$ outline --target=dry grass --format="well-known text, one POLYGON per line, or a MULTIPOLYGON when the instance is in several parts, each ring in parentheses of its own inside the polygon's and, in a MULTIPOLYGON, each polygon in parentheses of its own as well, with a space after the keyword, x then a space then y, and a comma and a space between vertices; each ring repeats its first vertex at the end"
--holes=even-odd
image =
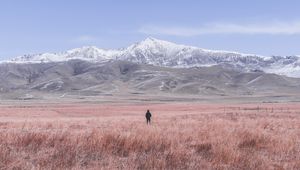
POLYGON ((260 109, 250 109, 257 107, 253 105, 234 105, 225 107, 218 105, 197 105, 176 104, 172 105, 153 105, 149 106, 153 111, 154 119, 152 125, 146 126, 142 110, 146 106, 104 106, 85 107, 84 105, 77 106, 76 114, 72 114, 71 106, 60 106, 25 108, 2 106, 0 116, 0 169, 248 169, 300 169, 300 111, 297 104, 289 105, 279 104, 275 106, 266 104, 260 105, 260 109), (56 109, 56 113, 43 114, 43 111, 56 109), (26 116, 20 116, 23 110, 26 116), (114 111, 114 107, 119 109, 114 111))

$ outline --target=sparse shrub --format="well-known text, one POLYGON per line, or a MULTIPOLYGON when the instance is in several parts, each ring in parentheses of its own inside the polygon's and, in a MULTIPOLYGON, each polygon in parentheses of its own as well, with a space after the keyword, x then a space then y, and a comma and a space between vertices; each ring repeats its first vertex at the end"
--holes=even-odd
POLYGON ((210 158, 212 153, 211 152, 212 148, 212 144, 210 143, 203 143, 195 145, 194 146, 196 153, 197 153, 204 157, 205 158, 209 159, 210 158))
POLYGON ((256 139, 247 139, 243 141, 237 146, 240 148, 255 148, 257 146, 257 142, 256 139))
POLYGON ((241 136, 241 141, 238 145, 239 148, 244 149, 261 149, 265 148, 268 144, 269 140, 267 140, 266 136, 262 135, 263 134, 258 134, 247 132, 243 132, 243 134, 241 136))

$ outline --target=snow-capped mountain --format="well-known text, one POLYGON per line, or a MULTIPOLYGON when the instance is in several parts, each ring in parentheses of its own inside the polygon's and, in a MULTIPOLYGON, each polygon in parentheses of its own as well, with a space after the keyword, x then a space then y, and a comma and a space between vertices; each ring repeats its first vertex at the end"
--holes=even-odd
POLYGON ((150 64, 161 66, 178 67, 184 67, 207 66, 216 65, 222 63, 230 63, 235 62, 237 65, 239 61, 240 62, 250 64, 256 63, 264 60, 264 57, 260 56, 243 54, 235 52, 222 51, 218 51, 208 50, 200 48, 190 46, 180 45, 165 41, 152 38, 148 38, 141 42, 128 47, 124 53, 121 53, 120 60, 124 60, 141 63, 150 64))
POLYGON ((110 60, 121 60, 135 62, 135 63, 152 64, 157 66, 170 67, 199 67, 217 65, 233 68, 242 71, 262 71, 284 75, 292 77, 300 77, 300 56, 274 56, 268 57, 257 55, 237 53, 238 52, 218 51, 208 50, 196 47, 181 45, 153 38, 148 38, 143 41, 134 44, 126 48, 115 50, 105 50, 92 46, 79 48, 59 53, 46 53, 34 55, 26 55, 17 57, 7 62, 14 63, 29 63, 52 62, 59 62, 77 59, 95 62, 100 62, 110 60))
POLYGON ((85 47, 73 49, 65 52, 57 53, 47 53, 32 55, 26 55, 20 56, 15 58, 8 62, 23 63, 31 63, 50 62, 60 62, 74 59, 78 59, 92 61, 100 61, 112 59, 113 56, 117 55, 120 52, 116 50, 104 50, 93 46, 87 47, 85 47))

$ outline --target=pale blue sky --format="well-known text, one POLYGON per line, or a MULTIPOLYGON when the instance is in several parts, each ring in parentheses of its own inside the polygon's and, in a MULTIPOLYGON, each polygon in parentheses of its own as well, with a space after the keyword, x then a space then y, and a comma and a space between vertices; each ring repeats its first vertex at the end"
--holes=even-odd
POLYGON ((142 40, 149 36, 182 44, 192 45, 209 49, 229 50, 266 55, 300 55, 300 0, 294 0, 0 0, 0 59, 5 59, 19 55, 31 53, 54 52, 64 51, 73 48, 89 45, 93 45, 103 48, 121 48, 142 40))

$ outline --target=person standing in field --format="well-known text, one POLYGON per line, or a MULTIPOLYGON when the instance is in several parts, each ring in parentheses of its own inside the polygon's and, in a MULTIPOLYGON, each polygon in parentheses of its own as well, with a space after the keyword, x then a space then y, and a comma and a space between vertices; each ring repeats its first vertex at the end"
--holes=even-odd
POLYGON ((146 114, 145 117, 146 115, 147 124, 150 124, 151 122, 151 116, 152 116, 149 110, 147 110, 146 114))

